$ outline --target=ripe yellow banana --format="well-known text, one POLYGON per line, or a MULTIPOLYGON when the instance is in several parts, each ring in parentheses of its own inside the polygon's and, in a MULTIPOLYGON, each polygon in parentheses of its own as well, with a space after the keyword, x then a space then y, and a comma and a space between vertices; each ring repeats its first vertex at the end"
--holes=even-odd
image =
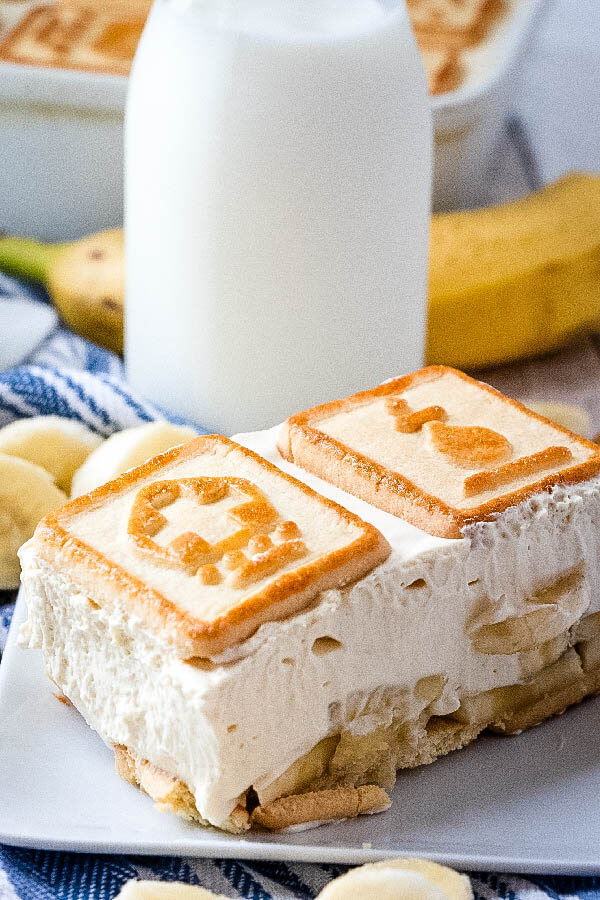
POLYGON ((46 244, 20 237, 0 236, 0 268, 8 273, 38 281, 45 285, 56 307, 69 327, 78 333, 120 354, 123 345, 124 245, 122 229, 111 229, 71 243, 59 244, 46 244))
POLYGON ((433 216, 431 234, 429 315, 427 345, 427 363, 447 363, 463 369, 492 365, 555 350, 575 335, 595 331, 600 325, 600 176, 573 174, 522 200, 496 207, 433 216))
MULTIPOLYGON (((434 215, 431 232, 429 314, 427 341, 427 363, 443 363, 463 368, 493 365, 554 350, 576 335, 600 329, 600 176, 573 174, 523 200, 484 209, 434 215)), ((124 276, 122 231, 114 229, 69 244, 45 245, 19 238, 0 237, 0 268, 44 282, 67 323, 76 331, 120 353, 122 348, 124 276)))

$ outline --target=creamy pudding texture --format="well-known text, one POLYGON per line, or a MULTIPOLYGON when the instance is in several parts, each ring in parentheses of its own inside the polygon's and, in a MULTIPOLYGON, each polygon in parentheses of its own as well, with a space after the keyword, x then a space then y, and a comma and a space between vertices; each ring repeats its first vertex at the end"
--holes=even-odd
POLYGON ((281 460, 276 451, 277 428, 266 432, 240 436, 236 439, 376 526, 390 542, 393 552, 385 563, 343 590, 326 590, 315 605, 284 621, 264 624, 252 637, 202 666, 181 661, 169 645, 147 631, 124 610, 92 609, 85 594, 37 558, 29 544, 22 550, 23 574, 30 614, 23 638, 32 646, 43 646, 49 674, 108 744, 122 744, 185 782, 194 795, 200 815, 215 825, 223 823, 250 784, 261 793, 293 763, 325 737, 343 731, 362 736, 399 718, 414 719, 426 707, 436 716, 456 711, 462 697, 525 680, 548 661, 543 647, 499 654, 475 651, 472 637, 481 627, 538 610, 549 598, 541 592, 571 571, 565 596, 557 599, 564 631, 577 618, 600 610, 600 478, 534 496, 490 521, 469 526, 461 539, 436 538, 337 489, 281 460), (442 675, 433 702, 422 679, 442 675))

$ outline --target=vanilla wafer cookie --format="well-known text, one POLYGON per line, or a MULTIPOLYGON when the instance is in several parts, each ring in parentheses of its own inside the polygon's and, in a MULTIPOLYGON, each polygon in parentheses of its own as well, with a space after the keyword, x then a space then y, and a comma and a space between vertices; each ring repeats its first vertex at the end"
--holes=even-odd
POLYGON ((321 591, 355 580, 383 561, 390 552, 386 541, 375 528, 286 475, 261 458, 221 436, 200 437, 170 451, 65 506, 56 517, 47 517, 38 527, 34 543, 49 562, 67 567, 74 577, 107 604, 124 603, 150 627, 166 637, 183 657, 211 656, 249 636, 262 623, 296 613, 321 591))
POLYGON ((374 389, 300 413, 287 420, 280 434, 279 449, 283 457, 383 510, 403 518, 433 535, 458 538, 464 525, 489 518, 532 495, 558 484, 573 484, 585 480, 600 471, 600 453, 598 446, 550 422, 486 385, 448 367, 432 366, 400 379, 392 380, 374 389))

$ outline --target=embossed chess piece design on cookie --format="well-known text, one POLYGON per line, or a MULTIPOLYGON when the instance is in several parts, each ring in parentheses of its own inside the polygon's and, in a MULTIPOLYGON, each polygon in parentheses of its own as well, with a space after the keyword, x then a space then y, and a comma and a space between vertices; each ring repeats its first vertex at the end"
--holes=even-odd
POLYGON ((390 552, 388 544, 374 527, 325 499, 254 454, 221 436, 200 437, 176 448, 65 506, 55 520, 47 519, 43 527, 49 540, 65 541, 76 557, 94 561, 87 568, 101 573, 106 590, 119 604, 125 595, 148 626, 166 630, 182 657, 211 656, 253 633, 262 622, 285 617, 299 610, 323 589, 353 579, 374 566, 390 552))
POLYGON ((463 468, 484 467, 490 466, 508 459, 512 453, 512 447, 509 441, 502 435, 492 429, 476 426, 454 426, 441 423, 431 424, 426 431, 431 445, 434 449, 446 456, 453 464, 463 468))
POLYGON ((281 455, 379 508, 403 518, 432 535, 460 538, 463 525, 487 518, 556 483, 576 483, 600 471, 600 451, 596 445, 574 435, 462 373, 444 366, 433 366, 365 392, 294 415, 285 423, 278 444, 281 455))
POLYGON ((398 396, 391 396, 386 398, 385 403, 385 410, 395 418, 395 430, 405 433, 413 433, 421 430, 422 426, 426 423, 432 421, 445 421, 447 417, 446 411, 440 406, 436 405, 418 410, 411 410, 406 400, 398 396))

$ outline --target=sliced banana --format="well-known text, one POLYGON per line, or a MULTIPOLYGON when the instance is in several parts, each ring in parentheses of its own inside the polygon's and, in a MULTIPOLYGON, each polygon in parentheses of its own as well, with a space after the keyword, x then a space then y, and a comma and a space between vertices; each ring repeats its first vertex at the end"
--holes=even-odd
MULTIPOLYGON (((472 900, 473 894, 469 879, 449 868, 426 860, 410 859, 397 859, 363 866, 352 870, 328 884, 319 895, 318 900, 405 900, 472 900)), ((216 895, 204 888, 179 883, 150 881, 129 881, 122 888, 116 900, 215 900, 226 900, 222 895, 216 895)))
POLYGON ((147 424, 126 429, 111 436, 92 452, 83 464, 75 473, 72 481, 71 496, 77 497, 117 477, 126 471, 175 446, 188 441, 197 435, 191 427, 176 426, 166 422, 152 422, 147 424))
POLYGON ((152 881, 135 881, 131 880, 125 884, 115 900, 211 900, 228 900, 224 895, 217 895, 204 888, 176 882, 152 881))
POLYGON ((51 415, 18 420, 0 429, 0 453, 19 457, 44 468, 53 476, 59 488, 67 492, 70 490, 73 474, 83 463, 90 453, 102 443, 103 438, 95 434, 79 421, 51 415))
POLYGON ((579 565, 558 579, 555 583, 527 598, 527 602, 538 607, 520 616, 510 617, 500 622, 481 626, 471 633, 471 643, 476 653, 495 655, 508 655, 531 650, 555 638, 572 626, 586 611, 590 603, 590 597, 584 577, 583 565, 579 565))
POLYGON ((525 683, 498 687, 474 696, 463 698, 459 709, 452 713, 452 719, 462 723, 484 725, 493 729, 504 719, 534 704, 543 696, 550 697, 559 692, 566 686, 577 682, 582 675, 581 660, 577 652, 572 647, 552 664, 539 671, 535 676, 525 683))
POLYGON ((561 426, 579 435, 586 437, 590 437, 591 431, 591 423, 589 414, 582 408, 574 405, 540 401, 526 401, 525 404, 528 408, 561 426))
POLYGON ((66 502, 68 496, 56 486, 52 477, 46 470, 23 459, 5 454, 0 454, 0 589, 13 589, 19 586, 20 568, 17 553, 20 546, 31 537, 38 522, 49 512, 66 502))
POLYGON ((395 859, 362 866, 351 870, 328 884, 318 896, 318 900, 471 900, 473 894, 469 879, 449 868, 429 861, 417 859, 395 859))
POLYGON ((294 793, 300 793, 323 774, 332 757, 339 740, 339 734, 322 739, 306 754, 297 760, 281 775, 277 779, 266 786, 256 788, 259 801, 261 805, 266 805, 278 798, 288 796, 294 793))

